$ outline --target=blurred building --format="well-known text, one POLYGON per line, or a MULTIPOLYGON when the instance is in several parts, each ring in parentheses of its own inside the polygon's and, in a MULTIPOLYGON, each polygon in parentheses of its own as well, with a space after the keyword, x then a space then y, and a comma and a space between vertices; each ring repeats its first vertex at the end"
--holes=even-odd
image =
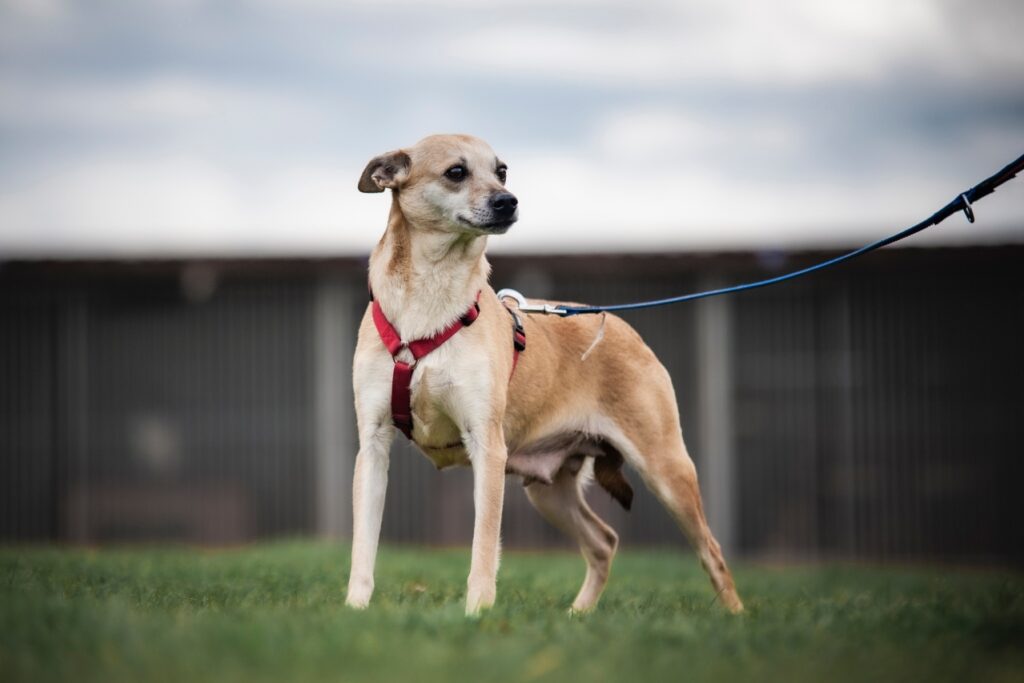
MULTIPOLYGON (((0 266, 0 539, 7 542, 62 541, 81 543, 164 540, 224 544, 291 535, 347 536, 350 525, 350 480, 356 446, 350 376, 355 330, 366 304, 365 262, 356 259, 9 261, 0 266)), ((747 556, 814 557, 1019 562, 1024 556, 1018 492, 1024 473, 1024 382, 1020 330, 1024 328, 1023 246, 887 250, 811 278, 753 292, 625 314, 667 366, 676 386, 687 443, 698 465, 713 527, 724 545, 747 556)), ((514 286, 528 295, 603 304, 659 297, 794 269, 828 254, 735 253, 731 254, 540 257, 493 257, 495 286, 514 286)), ((472 529, 471 472, 437 472, 399 437, 394 448, 383 535, 387 541, 467 545, 472 529)), ((631 472, 638 496, 631 514, 619 510, 599 488, 589 492, 594 506, 621 533, 625 544, 686 544, 665 513, 631 472)), ((508 547, 568 545, 531 508, 510 478, 503 534, 508 547)))

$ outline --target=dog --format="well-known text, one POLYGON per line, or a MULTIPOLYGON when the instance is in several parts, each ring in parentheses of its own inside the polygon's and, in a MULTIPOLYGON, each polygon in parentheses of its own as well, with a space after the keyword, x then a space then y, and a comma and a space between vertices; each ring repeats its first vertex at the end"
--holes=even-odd
POLYGON ((353 545, 346 604, 359 609, 367 607, 374 588, 374 568, 385 497, 390 447, 398 424, 437 467, 472 466, 475 514, 465 614, 476 615, 495 603, 505 474, 523 475, 526 495, 542 516, 578 543, 588 569, 570 611, 585 612, 595 607, 606 584, 618 543, 617 534, 593 512, 582 495, 585 484, 593 478, 628 509, 633 493, 620 468, 627 462, 668 510, 691 542, 723 605, 734 614, 744 609, 720 548, 705 520, 695 467, 684 445, 673 387, 667 371, 633 328, 615 315, 566 317, 528 314, 502 302, 488 284, 490 267, 484 253, 489 237, 506 233, 518 218, 518 200, 506 187, 507 167, 485 141, 466 135, 436 135, 370 160, 358 182, 360 192, 393 191, 387 228, 368 261, 372 300, 359 328, 352 372, 359 439, 353 482, 353 545), (448 336, 418 359, 413 340, 436 340, 448 336), (516 334, 525 333, 527 348, 520 353, 516 334))

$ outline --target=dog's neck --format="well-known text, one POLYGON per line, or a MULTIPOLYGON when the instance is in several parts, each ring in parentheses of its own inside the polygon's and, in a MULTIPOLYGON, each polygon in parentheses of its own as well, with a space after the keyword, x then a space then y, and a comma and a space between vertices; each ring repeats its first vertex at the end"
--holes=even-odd
POLYGON ((396 194, 393 199, 386 231, 370 256, 369 269, 370 286, 384 313, 406 341, 432 336, 465 314, 476 298, 476 293, 486 286, 490 267, 484 255, 486 237, 412 226, 402 211, 396 194))

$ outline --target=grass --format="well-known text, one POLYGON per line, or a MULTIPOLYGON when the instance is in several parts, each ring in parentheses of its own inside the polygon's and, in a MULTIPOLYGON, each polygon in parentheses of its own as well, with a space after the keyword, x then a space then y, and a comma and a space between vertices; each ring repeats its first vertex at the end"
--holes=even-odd
POLYGON ((497 607, 479 620, 467 620, 461 612, 469 551, 384 548, 378 561, 376 596, 368 612, 352 612, 342 605, 348 550, 335 545, 289 542, 216 552, 177 548, 143 548, 96 551, 40 548, 0 549, 0 681, 436 681, 767 680, 818 681, 1023 680, 1024 672, 1024 576, 1012 573, 828 566, 796 568, 739 567, 736 578, 749 612, 733 618, 713 602, 712 590, 692 557, 675 553, 623 552, 616 561, 611 583, 596 613, 574 618, 565 613, 582 577, 582 563, 574 554, 507 554, 502 564, 497 607))

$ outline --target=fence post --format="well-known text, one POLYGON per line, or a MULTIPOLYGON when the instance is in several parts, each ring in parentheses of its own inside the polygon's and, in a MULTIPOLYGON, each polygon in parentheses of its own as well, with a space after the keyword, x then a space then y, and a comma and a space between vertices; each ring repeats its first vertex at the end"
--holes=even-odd
MULTIPOLYGON (((727 296, 705 298, 697 302, 698 411, 700 422, 699 442, 702 470, 700 474, 704 493, 706 514, 714 534, 726 555, 734 554, 737 544, 737 527, 739 519, 737 485, 734 466, 735 452, 733 389, 732 318, 731 299, 727 296)), ((702 281, 702 289, 713 289, 723 285, 716 277, 702 281)))
POLYGON ((56 511, 55 540, 83 544, 92 540, 89 535, 90 490, 88 396, 89 369, 88 354, 88 310, 89 302, 87 294, 78 292, 56 307, 55 332, 54 392, 56 397, 54 420, 55 426, 54 449, 54 500, 56 511))
POLYGON ((356 445, 351 378, 351 369, 358 323, 354 310, 354 285, 338 277, 328 276, 317 282, 315 293, 314 334, 315 338, 314 379, 316 394, 316 466, 315 470, 316 514, 316 534, 322 537, 336 539, 349 537, 351 532, 351 479, 356 445))

